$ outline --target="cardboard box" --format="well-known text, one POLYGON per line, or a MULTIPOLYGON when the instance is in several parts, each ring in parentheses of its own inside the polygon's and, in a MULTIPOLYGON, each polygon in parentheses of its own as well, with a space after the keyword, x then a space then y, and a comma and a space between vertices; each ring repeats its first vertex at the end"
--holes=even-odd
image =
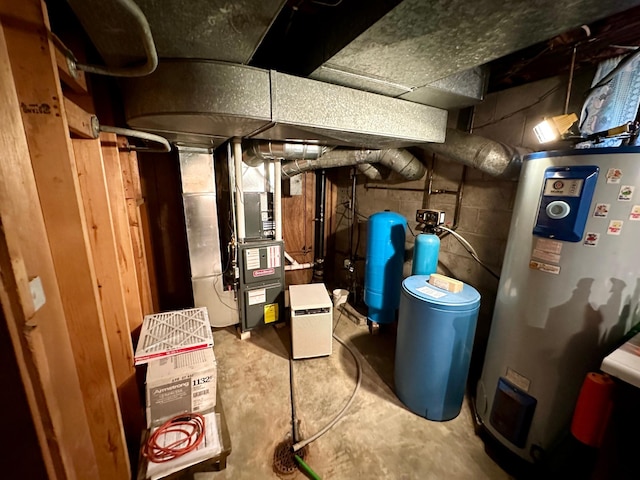
POLYGON ((147 427, 159 426, 170 418, 181 413, 192 412, 200 413, 212 410, 216 404, 217 364, 212 347, 187 353, 174 355, 150 361, 147 368, 146 387, 147 427))

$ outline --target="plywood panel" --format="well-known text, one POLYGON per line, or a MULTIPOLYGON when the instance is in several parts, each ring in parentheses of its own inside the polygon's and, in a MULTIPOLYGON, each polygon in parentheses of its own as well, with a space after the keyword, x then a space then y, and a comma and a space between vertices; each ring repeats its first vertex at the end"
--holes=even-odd
POLYGON ((136 331, 141 326, 143 318, 143 312, 137 277, 135 257, 129 223, 129 216, 117 140, 116 134, 102 133, 100 137, 104 162, 105 175, 109 194, 109 200, 117 247, 118 261, 129 322, 129 327, 132 333, 136 331))
MULTIPOLYGON (((313 254, 315 218, 315 177, 313 171, 303 174, 302 184, 303 182, 302 195, 292 196, 283 196, 282 202, 283 235, 285 243, 285 249, 298 263, 305 263, 314 262, 313 254)), ((286 272, 286 284, 303 284, 312 282, 313 269, 293 271, 286 272)))
POLYGON ((80 195, 75 162, 68 131, 54 51, 48 32, 48 22, 44 5, 37 0, 24 0, 18 3, 2 0, 0 4, 3 14, 18 20, 4 25, 8 50, 30 154, 64 311, 87 415, 98 469, 98 476, 104 478, 128 478, 130 474, 129 461, 106 336, 91 252, 89 248, 88 232, 80 195))
MULTIPOLYGON (((32 167, 3 32, 0 27, 0 138, 0 214, 0 300, 26 396, 40 445, 40 453, 34 450, 23 452, 23 462, 37 461, 34 457, 41 455, 50 478, 97 478, 98 471, 81 389, 66 322, 32 167), (29 291, 28 280, 36 277, 40 278, 46 298, 44 305, 36 311, 29 291)), ((3 364, 3 370, 10 367, 3 364)))

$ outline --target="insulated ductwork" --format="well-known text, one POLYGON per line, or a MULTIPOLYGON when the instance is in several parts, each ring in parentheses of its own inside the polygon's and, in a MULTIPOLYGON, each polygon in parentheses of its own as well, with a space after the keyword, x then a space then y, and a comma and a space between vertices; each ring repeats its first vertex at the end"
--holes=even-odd
POLYGON ((493 176, 507 178, 517 178, 524 154, 531 153, 529 149, 512 146, 476 135, 467 133, 459 130, 448 128, 446 132, 446 139, 444 144, 431 143, 422 147, 426 150, 441 155, 449 159, 477 169, 493 176))
POLYGON ((425 174, 425 166, 414 156, 406 150, 400 149, 368 150, 356 150, 336 149, 325 154, 316 160, 297 160, 286 163, 282 169, 283 175, 289 177, 311 170, 367 164, 378 164, 396 172, 407 180, 418 180, 425 174))
POLYGON ((380 181, 388 179, 391 174, 391 170, 389 168, 379 164, 358 164, 357 167, 358 171, 371 180, 380 181))
POLYGON ((243 161, 250 164, 254 158, 261 161, 277 159, 286 160, 317 159, 327 153, 330 149, 329 147, 316 144, 285 142, 259 141, 244 142, 243 161))

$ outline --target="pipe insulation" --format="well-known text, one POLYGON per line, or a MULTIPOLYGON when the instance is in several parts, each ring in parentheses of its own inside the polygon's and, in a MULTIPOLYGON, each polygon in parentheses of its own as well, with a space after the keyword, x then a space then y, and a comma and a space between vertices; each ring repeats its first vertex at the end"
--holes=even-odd
MULTIPOLYGON (((111 66, 93 65, 78 63, 71 52, 67 51, 67 59, 72 71, 81 70, 90 73, 118 77, 139 77, 148 75, 154 72, 158 65, 158 55, 149 24, 143 12, 133 0, 111 0, 112 6, 107 2, 105 9, 112 9, 120 15, 125 15, 131 19, 131 33, 135 34, 140 41, 146 56, 144 63, 119 67, 111 66)), ((87 21, 86 16, 82 15, 83 8, 92 8, 96 6, 83 7, 84 1, 72 0, 70 3, 74 11, 81 21, 87 21)), ((109 28, 103 25, 101 28, 108 32, 109 28)))
POLYGON ((424 149, 465 165, 472 167, 495 177, 514 178, 518 177, 524 155, 533 151, 525 148, 512 146, 476 135, 467 133, 456 129, 447 128, 445 142, 441 144, 434 143, 424 144, 424 149))
POLYGON ((104 125, 100 125, 99 128, 100 132, 110 133, 131 138, 135 138, 154 143, 158 145, 157 147, 139 147, 131 145, 127 148, 132 151, 147 153, 155 152, 156 153, 166 153, 171 151, 171 145, 167 139, 158 135, 131 129, 104 125))
POLYGON ((330 147, 316 144, 287 142, 257 141, 252 141, 245 144, 245 160, 248 164, 252 158, 258 159, 262 161, 267 160, 279 159, 283 160, 306 159, 317 159, 329 151, 330 147))
POLYGON ((417 180, 423 177, 426 171, 425 166, 414 156, 405 149, 364 150, 337 149, 327 152, 316 160, 305 159, 290 161, 283 165, 282 174, 287 178, 311 170, 367 164, 379 164, 396 172, 408 180, 417 180))
POLYGON ((379 164, 357 164, 357 170, 370 180, 377 181, 382 181, 388 179, 392 171, 389 168, 379 164))

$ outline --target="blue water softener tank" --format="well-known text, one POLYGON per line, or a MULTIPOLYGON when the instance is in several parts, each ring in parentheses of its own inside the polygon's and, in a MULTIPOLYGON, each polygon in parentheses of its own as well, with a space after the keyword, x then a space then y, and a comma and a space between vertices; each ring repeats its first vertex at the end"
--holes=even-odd
POLYGON ((396 393, 402 402, 413 412, 430 420, 443 421, 455 418, 461 412, 480 302, 480 294, 471 286, 464 284, 462 292, 452 293, 428 284, 429 276, 417 275, 406 278, 403 283, 400 303, 395 362, 395 379, 396 393))
POLYGON ((395 313, 399 305, 405 249, 405 241, 407 220, 398 213, 387 211, 372 214, 369 218, 368 225, 367 250, 365 268, 365 287, 364 300, 368 308, 368 319, 373 322, 380 323, 392 323, 395 319, 395 313))
POLYGON ((440 245, 440 240, 437 235, 428 233, 421 233, 415 238, 414 251, 412 266, 412 275, 429 275, 436 272, 440 245))

